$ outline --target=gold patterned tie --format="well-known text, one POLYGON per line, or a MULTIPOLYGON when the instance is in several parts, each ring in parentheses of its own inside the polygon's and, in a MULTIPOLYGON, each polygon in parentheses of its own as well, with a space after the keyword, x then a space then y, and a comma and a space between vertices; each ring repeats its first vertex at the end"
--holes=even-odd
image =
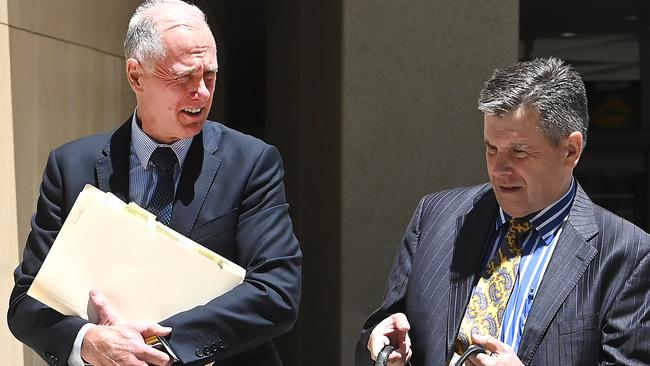
POLYGON ((501 244, 496 255, 488 262, 485 272, 478 282, 473 291, 456 339, 454 347, 457 354, 462 355, 472 343, 472 334, 490 335, 498 339, 506 307, 518 272, 521 255, 521 242, 527 232, 531 230, 532 226, 528 220, 513 218, 510 222, 510 226, 504 240, 501 244))

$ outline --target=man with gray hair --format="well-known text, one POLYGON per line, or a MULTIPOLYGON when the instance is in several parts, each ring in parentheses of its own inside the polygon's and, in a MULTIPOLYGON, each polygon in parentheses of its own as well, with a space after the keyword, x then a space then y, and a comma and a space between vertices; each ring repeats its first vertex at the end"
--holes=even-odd
MULTIPOLYGON (((82 138, 51 151, 44 173, 38 204, 21 264, 15 271, 15 286, 11 295, 8 317, 9 327, 15 336, 34 350, 51 365, 121 365, 125 366, 170 365, 177 358, 177 365, 203 365, 216 361, 218 365, 282 365, 272 339, 290 329, 296 320, 301 289, 301 252, 293 231, 284 192, 282 161, 276 148, 207 119, 214 93, 217 74, 216 45, 203 11, 181 0, 147 0, 137 9, 130 22, 124 45, 127 79, 136 96, 136 110, 123 125, 114 131, 82 138), (175 315, 157 324, 131 324, 122 320, 99 291, 90 291, 89 301, 99 315, 98 325, 77 317, 65 316, 26 295, 76 198, 87 183, 128 201, 133 201, 155 214, 160 222, 246 268, 244 283, 205 304, 175 315), (144 340, 152 336, 163 338, 164 350, 151 348, 144 340)), ((164 286, 164 279, 158 279, 151 286, 164 286)), ((169 268, 170 277, 178 270, 189 270, 169 268)), ((152 307, 158 299, 151 299, 152 307)))
POLYGON ((612 365, 647 364, 650 360, 650 236, 636 226, 592 203, 572 174, 586 143, 588 116, 584 85, 578 73, 555 57, 520 63, 494 73, 480 94, 478 107, 484 114, 484 140, 489 184, 453 189, 428 195, 421 200, 407 229, 392 269, 384 302, 365 323, 356 349, 356 365, 369 365, 380 355, 390 365, 438 366, 443 365, 612 365))

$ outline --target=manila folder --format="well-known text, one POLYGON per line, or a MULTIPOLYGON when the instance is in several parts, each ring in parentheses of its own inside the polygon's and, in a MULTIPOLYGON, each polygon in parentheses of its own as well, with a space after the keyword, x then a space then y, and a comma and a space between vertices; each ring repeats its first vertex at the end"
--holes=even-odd
POLYGON ((133 203, 127 204, 110 193, 106 193, 88 184, 78 197, 27 294, 63 314, 88 319, 88 294, 91 289, 100 290, 117 313, 127 322, 150 322, 157 323, 175 314, 202 305, 242 283, 246 270, 156 221, 154 216, 133 203))

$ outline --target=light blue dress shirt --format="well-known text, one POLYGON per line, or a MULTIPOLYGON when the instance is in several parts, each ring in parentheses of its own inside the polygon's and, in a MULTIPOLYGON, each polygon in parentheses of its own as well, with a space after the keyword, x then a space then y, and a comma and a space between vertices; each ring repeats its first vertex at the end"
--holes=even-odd
MULTIPOLYGON (((538 212, 527 216, 533 227, 522 243, 522 255, 519 266, 519 271, 510 297, 505 312, 500 335, 500 340, 506 344, 510 345, 516 353, 519 347, 527 318, 547 267, 550 261, 564 223, 568 217, 576 192, 577 184, 573 178, 569 189, 560 199, 538 212)), ((491 239, 492 246, 489 255, 484 260, 484 268, 488 259, 495 255, 508 230, 508 222, 512 218, 499 207, 496 223, 496 229, 491 239)))

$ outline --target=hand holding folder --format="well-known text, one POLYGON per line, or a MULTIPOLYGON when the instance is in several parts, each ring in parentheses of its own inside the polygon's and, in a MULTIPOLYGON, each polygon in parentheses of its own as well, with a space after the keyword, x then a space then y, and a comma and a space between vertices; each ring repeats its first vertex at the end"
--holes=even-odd
POLYGON ((234 263, 155 221, 154 216, 133 203, 126 204, 110 193, 105 193, 88 184, 78 197, 32 285, 27 294, 65 315, 78 316, 88 320, 88 295, 91 288, 100 290, 115 311, 127 322, 146 322, 157 323, 175 314, 202 305, 242 283, 245 275, 245 270, 234 263))

